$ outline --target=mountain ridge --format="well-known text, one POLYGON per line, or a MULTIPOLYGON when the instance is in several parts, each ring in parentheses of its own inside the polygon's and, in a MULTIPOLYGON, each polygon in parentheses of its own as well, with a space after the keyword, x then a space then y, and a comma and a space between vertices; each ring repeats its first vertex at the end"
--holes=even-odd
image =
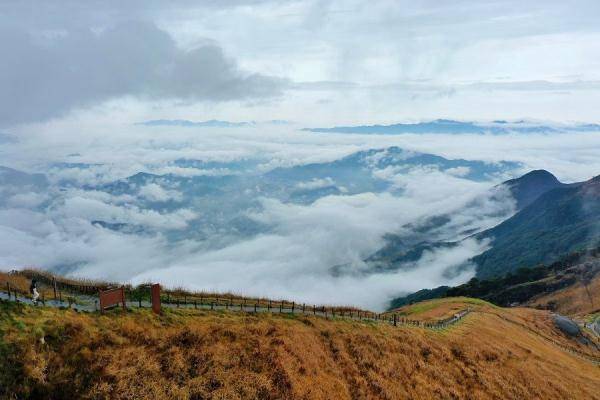
POLYGON ((517 213, 502 223, 486 231, 476 234, 475 238, 492 240, 490 249, 472 259, 477 266, 477 277, 489 277, 506 273, 521 267, 531 267, 541 263, 551 263, 561 255, 595 245, 600 239, 600 177, 597 176, 587 181, 568 185, 560 185, 545 192, 517 213))

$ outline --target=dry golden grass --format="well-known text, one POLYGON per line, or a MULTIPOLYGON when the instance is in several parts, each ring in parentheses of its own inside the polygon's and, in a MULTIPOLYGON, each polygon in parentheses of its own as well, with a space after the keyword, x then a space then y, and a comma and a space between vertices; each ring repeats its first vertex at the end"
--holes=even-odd
POLYGON ((495 307, 489 303, 478 299, 460 297, 454 298, 443 298, 423 301, 395 309, 385 314, 391 314, 395 313, 399 316, 418 321, 432 322, 448 318, 468 307, 488 306, 495 307))
POLYGON ((596 275, 588 285, 584 285, 581 281, 562 290, 536 297, 528 303, 529 306, 547 308, 551 306, 558 312, 562 314, 569 315, 583 316, 600 312, 600 275, 596 275))
MULTIPOLYGON (((17 291, 21 295, 29 296, 29 289, 31 282, 30 280, 23 276, 10 274, 5 272, 0 271, 0 291, 7 291, 7 283, 9 283, 11 292, 17 291)), ((38 289, 39 293, 49 299, 52 293, 51 288, 43 284, 39 284, 38 289)))
POLYGON ((446 331, 434 331, 411 327, 395 327, 380 324, 310 317, 224 312, 194 312, 190 310, 167 310, 159 318, 146 310, 104 315, 81 314, 68 310, 34 308, 2 302, 0 306, 0 397, 47 399, 70 398, 111 399, 452 399, 600 399, 600 368, 561 349, 556 343, 598 357, 597 351, 569 340, 555 330, 547 312, 527 309, 499 309, 483 304, 475 305, 477 311, 446 331))

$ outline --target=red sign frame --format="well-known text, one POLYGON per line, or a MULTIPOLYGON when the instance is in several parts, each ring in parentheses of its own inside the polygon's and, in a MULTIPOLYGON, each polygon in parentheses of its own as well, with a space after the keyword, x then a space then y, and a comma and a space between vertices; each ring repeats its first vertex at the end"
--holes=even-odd
POLYGON ((101 313, 104 313, 105 309, 117 305, 121 303, 124 311, 126 310, 125 295, 124 286, 119 288, 111 289, 103 291, 99 291, 99 295, 100 309, 101 313))

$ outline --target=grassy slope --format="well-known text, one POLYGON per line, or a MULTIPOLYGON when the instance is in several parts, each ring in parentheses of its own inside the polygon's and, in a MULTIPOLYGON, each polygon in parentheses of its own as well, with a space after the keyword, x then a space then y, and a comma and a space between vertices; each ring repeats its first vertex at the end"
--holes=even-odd
MULTIPOLYGON (((561 350, 549 341, 525 328, 529 327, 567 346, 592 354, 590 349, 570 341, 554 330, 548 312, 525 309, 504 310, 475 303, 477 310, 456 326, 442 332, 348 321, 327 321, 321 318, 210 312, 168 311, 161 318, 139 309, 126 314, 86 315, 64 310, 38 309, 1 302, 0 310, 0 399, 12 393, 22 398, 144 398, 151 399, 174 398, 232 398, 313 398, 317 399, 406 398, 490 398, 599 399, 600 368, 561 350)), ((424 306, 430 314, 436 307, 424 306)), ((442 309, 450 303, 441 301, 442 309)))
POLYGON ((600 275, 596 275, 587 286, 580 282, 558 291, 536 297, 529 301, 528 305, 534 307, 541 307, 548 308, 549 304, 559 313, 566 315, 571 315, 581 317, 591 314, 600 313, 600 275))
POLYGON ((389 311, 412 320, 425 321, 433 321, 446 319, 468 307, 486 306, 484 308, 497 308, 497 307, 483 300, 473 298, 461 297, 455 297, 451 298, 444 298, 428 300, 401 307, 389 311))

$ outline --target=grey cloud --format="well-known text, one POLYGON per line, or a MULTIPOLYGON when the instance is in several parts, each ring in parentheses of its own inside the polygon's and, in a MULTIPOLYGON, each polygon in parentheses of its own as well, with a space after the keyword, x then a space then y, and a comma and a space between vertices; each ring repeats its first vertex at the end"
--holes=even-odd
POLYGON ((75 107, 85 107, 111 98, 128 95, 153 99, 180 99, 188 101, 224 101, 271 97, 280 94, 286 82, 281 79, 254 73, 245 73, 239 69, 234 61, 226 57, 221 48, 214 45, 206 45, 189 50, 180 49, 166 32, 147 22, 125 22, 96 33, 88 29, 75 29, 58 32, 52 35, 34 35, 21 30, 8 28, 0 32, 0 47, 5 58, 0 68, 0 124, 8 125, 32 121, 39 121, 62 115, 75 107))

